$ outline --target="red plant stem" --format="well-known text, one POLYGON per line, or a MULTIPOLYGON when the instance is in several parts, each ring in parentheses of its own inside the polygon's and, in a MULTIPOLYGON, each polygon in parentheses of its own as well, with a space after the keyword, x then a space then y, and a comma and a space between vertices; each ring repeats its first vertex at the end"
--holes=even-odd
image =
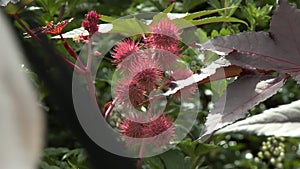
MULTIPOLYGON (((98 104, 96 96, 95 88, 93 82, 92 75, 89 67, 88 71, 87 69, 78 57, 74 50, 73 49, 67 42, 63 37, 61 33, 60 35, 61 39, 63 42, 64 46, 70 55, 77 61, 78 61, 80 67, 79 67, 72 62, 63 57, 64 56, 59 55, 67 65, 68 65, 76 71, 81 74, 83 74, 87 82, 91 98, 93 101, 95 105, 99 107, 98 104)), ((38 37, 25 25, 17 15, 12 15, 21 26, 32 38, 43 46, 43 44, 39 37, 38 37)), ((92 57, 89 52, 89 58, 92 57)))
POLYGON ((36 36, 37 35, 33 33, 32 30, 29 29, 22 21, 18 16, 17 14, 13 15, 12 15, 15 19, 21 26, 33 39, 39 43, 41 43, 41 42, 40 38, 36 36))
POLYGON ((62 41, 65 48, 72 57, 78 62, 80 67, 81 67, 81 69, 85 70, 86 68, 75 52, 73 49, 63 37, 62 34, 59 34, 60 37, 62 41))
POLYGON ((60 55, 60 56, 66 64, 73 68, 75 71, 81 74, 84 74, 86 72, 84 71, 79 67, 72 62, 65 58, 60 55))
POLYGON ((94 85, 92 76, 91 71, 91 57, 92 59, 91 52, 91 46, 89 41, 88 46, 88 57, 87 66, 84 65, 73 49, 63 37, 61 33, 60 36, 65 48, 72 57, 77 61, 78 61, 80 68, 84 70, 83 74, 85 77, 88 87, 90 94, 90 96, 95 105, 95 106, 99 107, 96 95, 95 87, 94 85))
POLYGON ((92 46, 90 39, 87 44, 88 49, 88 53, 87 66, 86 65, 87 70, 91 70, 92 63, 92 59, 93 55, 92 54, 92 48, 91 44, 92 46))
POLYGON ((142 169, 143 159, 144 152, 145 148, 145 142, 143 139, 142 141, 139 153, 139 158, 137 162, 137 169, 142 169))
MULTIPOLYGON (((99 108, 99 107, 96 95, 95 87, 93 81, 92 75, 90 71, 88 70, 86 70, 84 76, 87 82, 88 87, 90 95, 91 98, 95 105, 96 106, 99 108)), ((102 113, 100 109, 101 115, 102 113)))
MULTIPOLYGON (((43 44, 39 37, 35 36, 37 35, 33 33, 32 30, 29 29, 22 21, 18 16, 17 14, 13 15, 12 15, 15 19, 28 34, 36 41, 42 45, 43 45, 43 44)), ((60 55, 60 56, 67 65, 68 65, 76 71, 81 74, 85 73, 76 65, 70 61, 60 55)))
POLYGON ((83 69, 83 74, 86 80, 88 87, 90 95, 91 98, 95 105, 96 106, 99 108, 99 107, 96 95, 95 87, 93 81, 91 70, 91 58, 92 58, 91 54, 91 50, 90 41, 88 44, 88 57, 87 66, 84 65, 73 49, 63 37, 62 34, 59 34, 63 43, 65 48, 72 57, 77 61, 78 61, 79 65, 81 69, 82 71, 83 69))

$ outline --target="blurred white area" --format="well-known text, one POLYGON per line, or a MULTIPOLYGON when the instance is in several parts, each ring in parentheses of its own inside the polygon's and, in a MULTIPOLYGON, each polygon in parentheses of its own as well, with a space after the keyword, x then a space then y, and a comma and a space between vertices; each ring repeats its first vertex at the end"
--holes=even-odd
POLYGON ((0 105, 0 169, 36 169, 39 162, 39 159, 43 144, 44 122, 43 114, 38 107, 37 97, 30 83, 29 78, 22 70, 21 66, 24 62, 21 49, 19 47, 16 37, 13 33, 12 29, 2 13, 0 13, 0 21, 1 25, 0 32, 0 105))
POLYGON ((14 4, 15 4, 21 0, 0 0, 0 6, 5 6, 10 2, 14 4))

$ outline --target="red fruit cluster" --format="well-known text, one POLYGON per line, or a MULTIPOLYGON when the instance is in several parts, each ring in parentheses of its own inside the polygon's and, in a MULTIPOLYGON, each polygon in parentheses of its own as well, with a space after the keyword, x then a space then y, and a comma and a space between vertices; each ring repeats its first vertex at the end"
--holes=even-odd
POLYGON ((90 33, 90 35, 95 34, 93 33, 98 32, 98 21, 101 16, 95 11, 92 11, 88 12, 88 13, 86 17, 82 22, 82 27, 90 33))
POLYGON ((111 55, 117 65, 119 71, 122 76, 118 80, 114 92, 118 103, 128 110, 127 115, 130 114, 132 109, 138 109, 143 105, 147 110, 147 114, 134 114, 134 120, 125 116, 124 120, 119 124, 120 130, 124 137, 125 141, 129 144, 134 144, 140 138, 147 138, 147 140, 158 145, 168 143, 174 134, 174 127, 170 118, 168 118, 165 114, 153 115, 151 108, 153 102, 149 103, 145 103, 152 91, 158 90, 167 85, 170 80, 187 78, 191 75, 191 71, 173 71, 171 72, 180 74, 180 77, 175 77, 173 73, 167 73, 169 68, 176 67, 176 63, 179 56, 180 46, 180 35, 178 27, 172 23, 171 19, 162 19, 162 20, 149 26, 150 34, 141 36, 137 44, 133 39, 128 38, 116 44, 111 55), (153 119, 148 122, 142 123, 146 117, 153 119))
POLYGON ((137 144, 137 142, 136 138, 144 138, 145 141, 147 137, 147 142, 155 144, 156 145, 163 145, 168 143, 171 139, 174 134, 174 127, 170 118, 163 114, 159 116, 151 115, 150 120, 153 120, 149 122, 143 123, 138 122, 140 118, 149 118, 149 116, 144 117, 143 115, 138 115, 140 116, 135 118, 136 122, 130 119, 126 119, 120 123, 119 127, 122 129, 118 131, 124 135, 124 137, 123 137, 129 145, 133 145, 137 144))
POLYGON ((115 51, 111 53, 111 56, 115 59, 114 62, 119 64, 118 66, 120 67, 121 62, 128 56, 134 53, 139 51, 139 47, 138 44, 136 44, 134 40, 130 39, 126 39, 122 41, 118 43, 117 43, 113 50, 115 51))
POLYGON ((172 24, 171 20, 167 19, 162 19, 162 20, 152 26, 150 26, 151 33, 150 36, 148 36, 146 40, 148 44, 146 45, 151 48, 165 50, 170 52, 174 54, 177 54, 180 50, 179 46, 180 34, 178 29, 176 25, 172 24))

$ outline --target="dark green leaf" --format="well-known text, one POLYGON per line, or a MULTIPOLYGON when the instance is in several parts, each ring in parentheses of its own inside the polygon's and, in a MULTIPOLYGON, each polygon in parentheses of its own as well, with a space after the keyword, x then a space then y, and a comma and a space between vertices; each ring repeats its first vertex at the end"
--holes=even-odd
POLYGON ((170 13, 173 9, 175 5, 175 3, 172 3, 169 7, 164 10, 163 13, 170 13))

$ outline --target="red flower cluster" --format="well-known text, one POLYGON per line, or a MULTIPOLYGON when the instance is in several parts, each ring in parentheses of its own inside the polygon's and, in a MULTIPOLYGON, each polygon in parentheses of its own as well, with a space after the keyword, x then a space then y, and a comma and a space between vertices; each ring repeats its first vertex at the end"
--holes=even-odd
POLYGON ((93 33, 98 32, 98 21, 101 16, 95 11, 92 11, 88 12, 88 13, 86 17, 82 22, 82 27, 90 33, 90 35, 95 34, 93 33))

